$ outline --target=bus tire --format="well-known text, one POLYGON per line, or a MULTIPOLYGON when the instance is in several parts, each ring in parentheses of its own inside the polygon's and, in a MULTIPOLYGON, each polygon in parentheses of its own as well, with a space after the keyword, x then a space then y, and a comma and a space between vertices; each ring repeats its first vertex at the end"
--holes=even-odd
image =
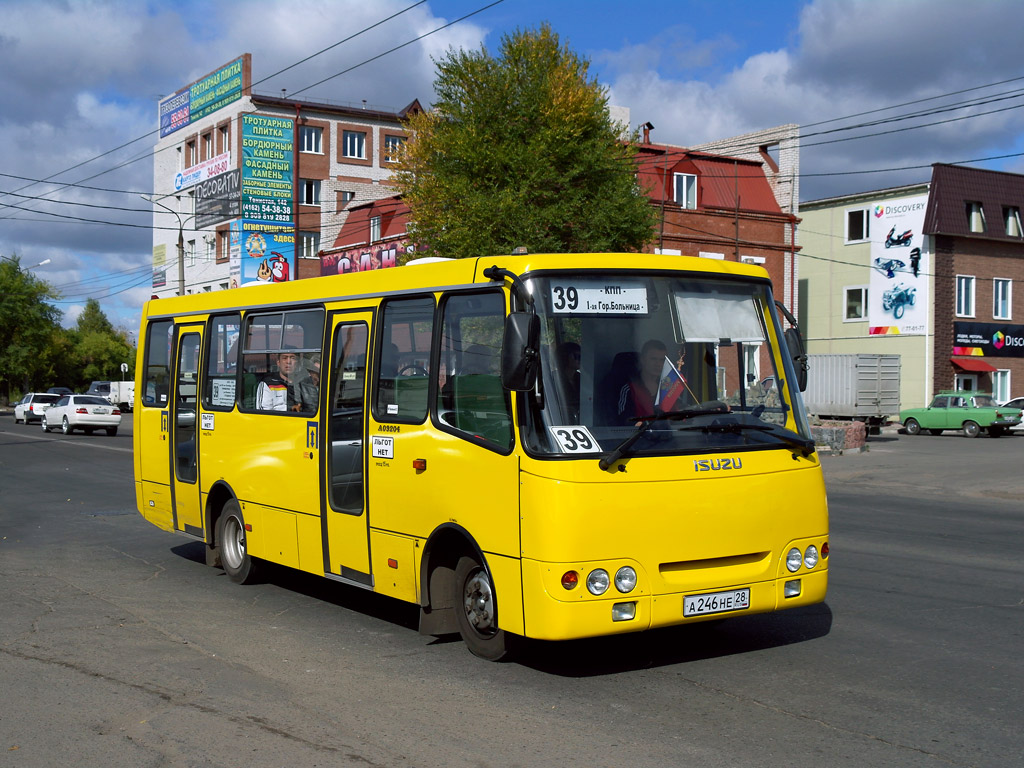
POLYGON ((225 572, 232 581, 239 584, 247 584, 256 581, 260 568, 257 560, 248 554, 244 519, 239 504, 234 498, 225 503, 217 522, 216 538, 221 557, 221 563, 225 572))
POLYGON ((493 584, 487 571, 475 557, 464 556, 459 559, 455 572, 455 613, 460 634, 470 651, 475 655, 486 660, 495 661, 509 658, 513 651, 515 636, 497 627, 497 603, 493 584))

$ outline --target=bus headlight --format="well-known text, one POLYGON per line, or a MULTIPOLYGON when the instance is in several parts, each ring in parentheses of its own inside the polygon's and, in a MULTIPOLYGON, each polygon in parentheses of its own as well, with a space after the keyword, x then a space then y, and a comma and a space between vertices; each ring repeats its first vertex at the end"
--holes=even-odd
POLYGON ((605 593, 610 585, 610 578, 608 572, 603 569, 595 569, 588 575, 586 583, 589 592, 594 595, 601 595, 605 593))
POLYGON ((809 545, 804 553, 803 564, 808 569, 812 569, 819 563, 819 556, 817 548, 813 545, 809 545))
POLYGON ((615 585, 618 591, 622 593, 629 593, 636 587, 637 581, 637 575, 634 569, 629 566, 623 566, 616 571, 615 578, 615 585))
POLYGON ((803 555, 799 549, 794 547, 787 552, 786 563, 787 569, 791 572, 795 572, 799 570, 803 561, 803 555))

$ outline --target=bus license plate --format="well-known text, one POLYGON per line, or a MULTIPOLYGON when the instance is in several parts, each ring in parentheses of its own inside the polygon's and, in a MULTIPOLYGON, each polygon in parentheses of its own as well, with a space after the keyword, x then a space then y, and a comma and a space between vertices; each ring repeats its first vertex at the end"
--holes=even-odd
POLYGON ((684 596, 684 616, 686 617, 748 609, 750 605, 750 588, 743 588, 729 591, 688 596, 684 596))

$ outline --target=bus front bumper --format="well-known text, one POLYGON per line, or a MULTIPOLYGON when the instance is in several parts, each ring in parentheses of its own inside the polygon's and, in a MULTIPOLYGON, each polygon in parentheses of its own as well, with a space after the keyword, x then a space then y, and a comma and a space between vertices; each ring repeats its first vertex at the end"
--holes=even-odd
POLYGON ((552 565, 523 559, 523 582, 525 633, 528 637, 543 640, 566 640, 642 631, 649 629, 776 611, 823 602, 826 596, 828 575, 827 565, 817 570, 760 582, 723 585, 710 590, 705 588, 689 592, 619 594, 613 586, 600 598, 590 594, 582 582, 563 595, 553 595, 547 587, 551 580, 544 575, 551 570, 552 565), (749 588, 749 607, 688 616, 684 616, 684 598, 689 596, 734 592, 749 588))

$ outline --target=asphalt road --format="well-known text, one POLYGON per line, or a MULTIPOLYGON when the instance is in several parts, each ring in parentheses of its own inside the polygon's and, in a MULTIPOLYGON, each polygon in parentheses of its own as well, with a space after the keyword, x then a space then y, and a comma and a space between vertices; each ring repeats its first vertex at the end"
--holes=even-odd
POLYGON ((267 583, 242 588, 202 563, 201 546, 150 526, 134 511, 130 428, 115 437, 50 434, 0 416, 0 763, 4 766, 451 766, 1000 766, 1018 764, 1024 748, 1020 717, 1024 709, 1024 501, 1021 478, 1024 437, 967 439, 957 436, 872 439, 870 453, 823 458, 830 493, 832 569, 828 602, 813 608, 630 636, 565 644, 531 644, 521 662, 496 664, 476 660, 460 643, 423 638, 416 631, 415 609, 309 576, 277 570, 267 583))

